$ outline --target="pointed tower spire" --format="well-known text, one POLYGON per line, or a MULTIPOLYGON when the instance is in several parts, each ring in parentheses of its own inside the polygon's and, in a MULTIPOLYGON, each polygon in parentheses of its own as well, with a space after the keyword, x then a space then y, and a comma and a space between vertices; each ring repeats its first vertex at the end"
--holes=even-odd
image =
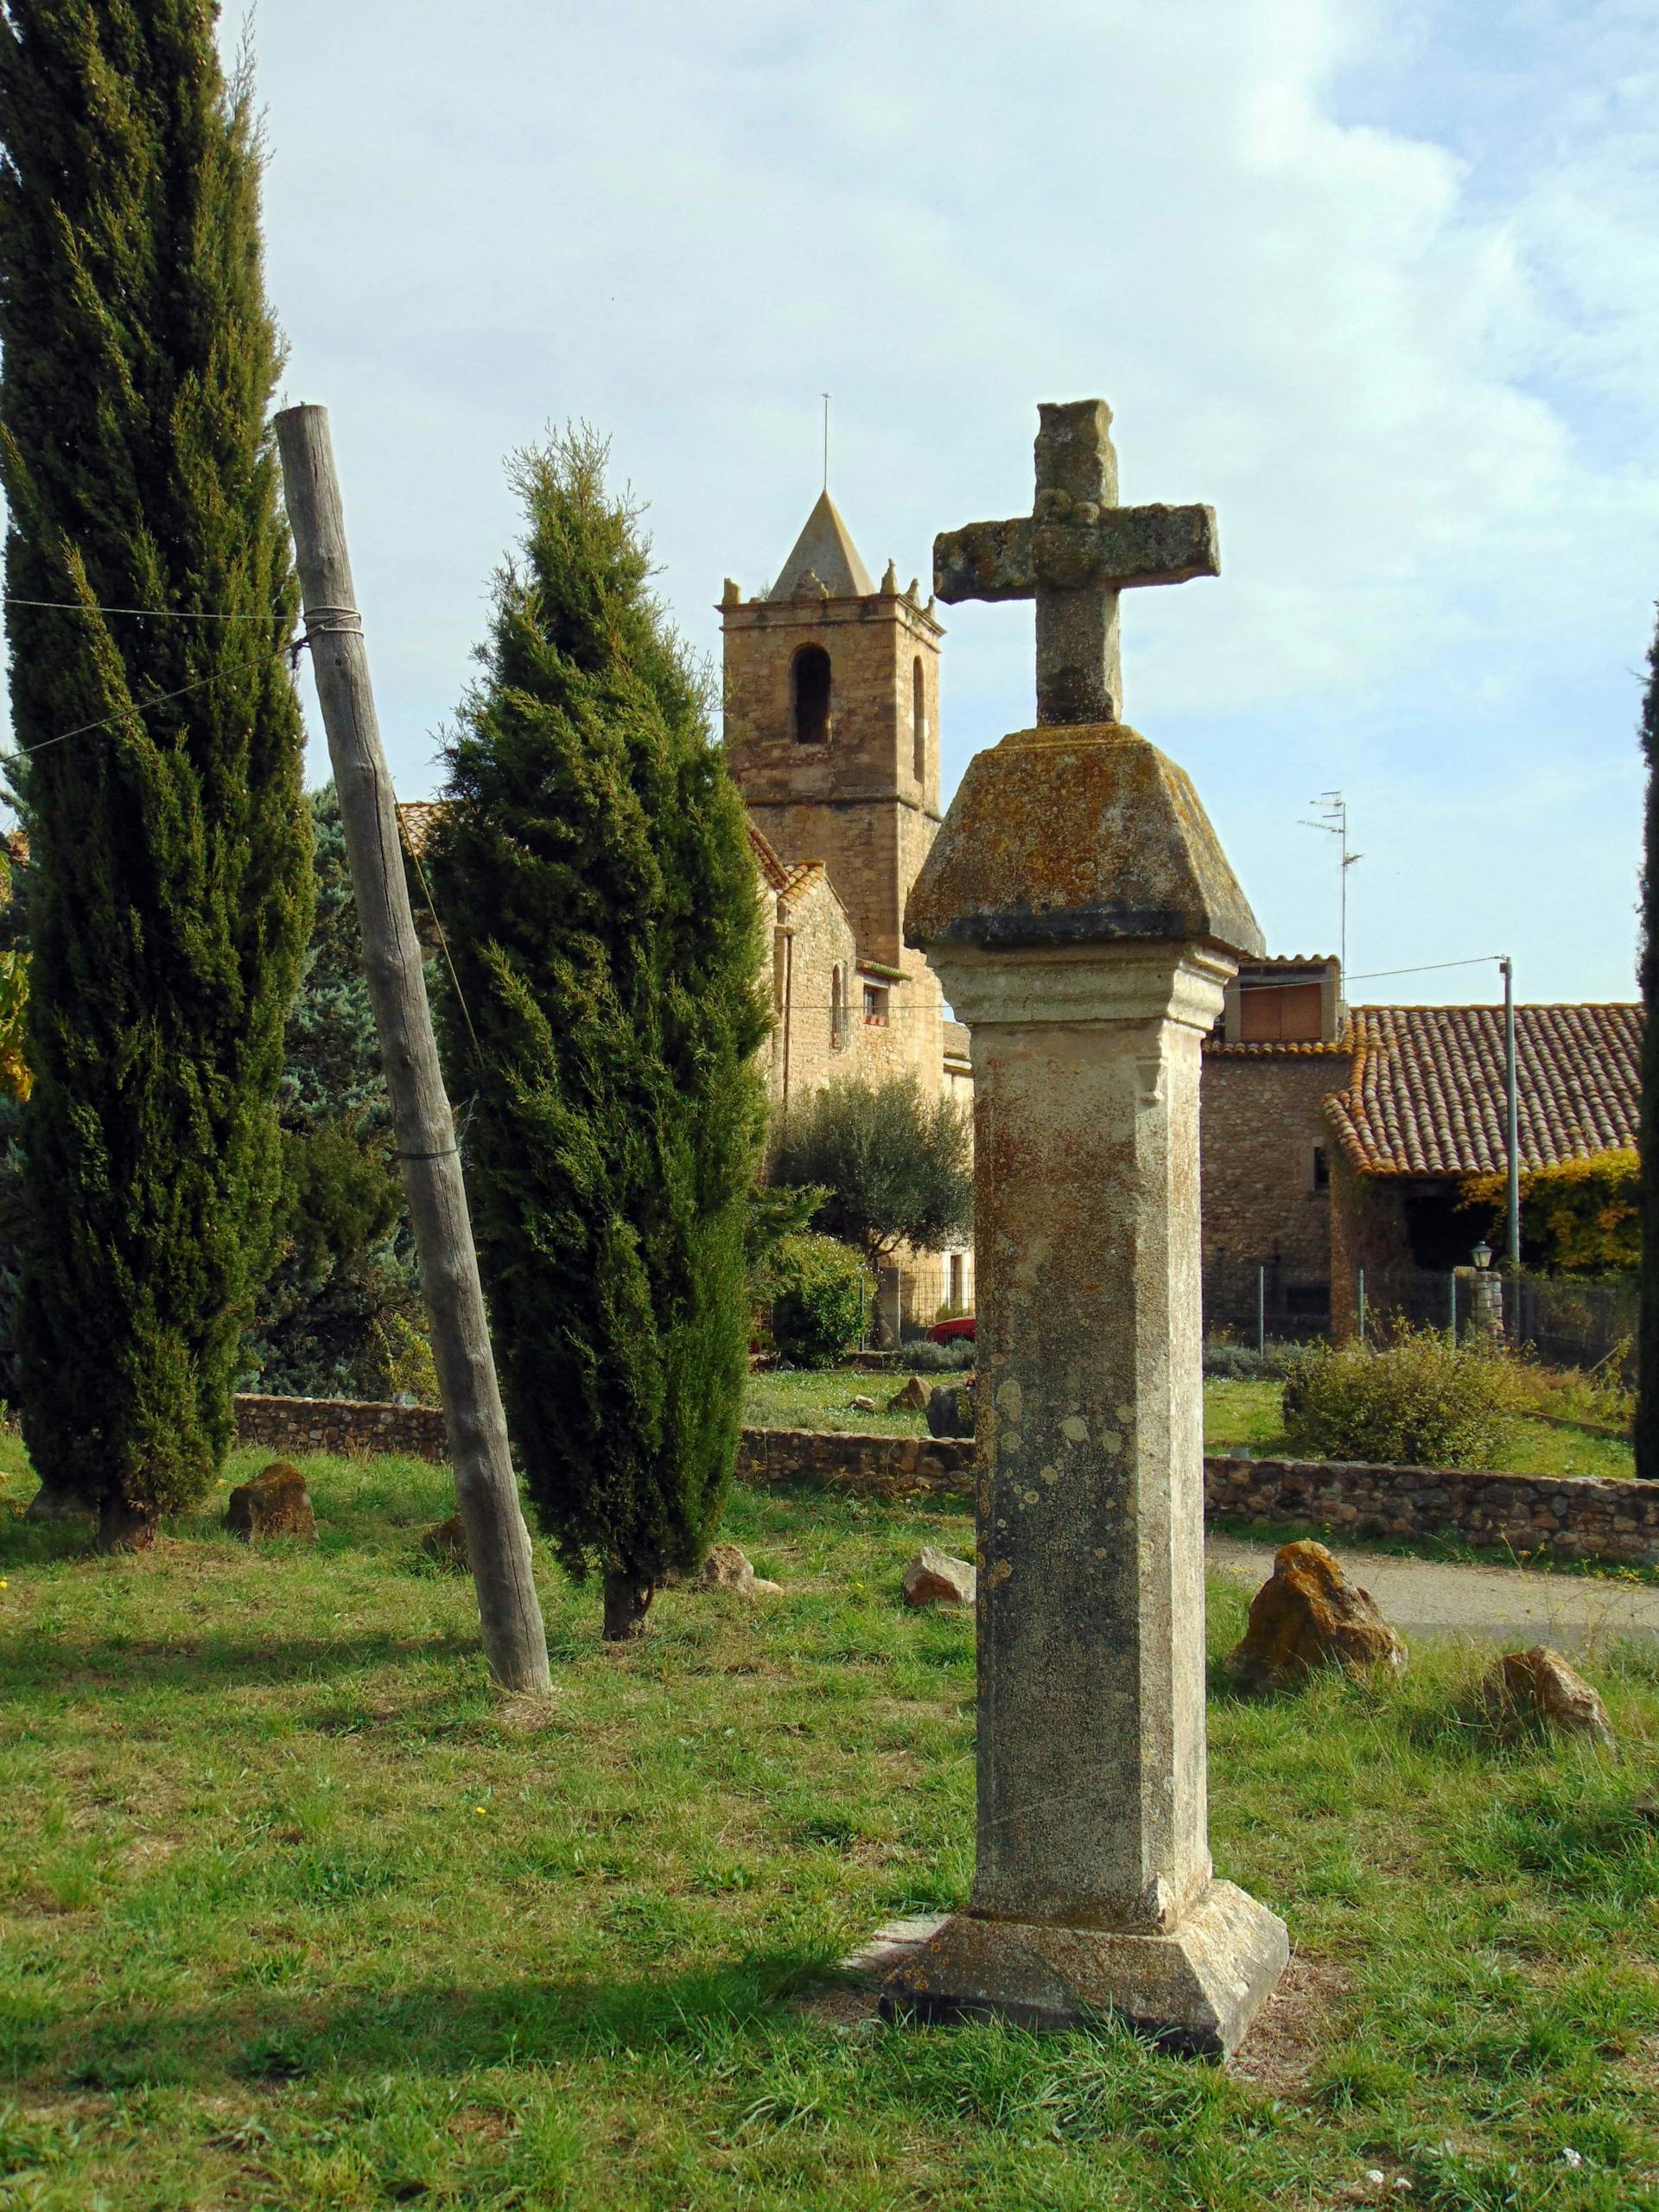
POLYGON ((872 596, 876 588, 842 518, 826 489, 817 500, 768 597, 775 601, 794 599, 809 573, 814 575, 831 598, 872 596))

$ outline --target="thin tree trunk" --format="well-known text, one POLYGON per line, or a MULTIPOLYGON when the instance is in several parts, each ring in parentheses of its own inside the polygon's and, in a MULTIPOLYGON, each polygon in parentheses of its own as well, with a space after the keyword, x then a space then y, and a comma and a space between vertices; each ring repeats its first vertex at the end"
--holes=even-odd
POLYGON ((455 1478, 478 1599, 485 1651, 497 1678, 511 1690, 545 1690, 550 1683, 545 1637, 488 1332, 461 1163, 426 997, 422 954, 405 882, 393 787, 382 748, 354 593, 326 409, 301 405, 275 418, 314 667, 333 765, 365 952, 365 972, 391 1103, 394 1130, 416 1242, 455 1478))
POLYGON ((623 1569, 607 1569, 603 1582, 603 1637, 606 1641, 626 1641, 643 1636, 646 1631, 649 1611, 655 1592, 654 1584, 623 1569))

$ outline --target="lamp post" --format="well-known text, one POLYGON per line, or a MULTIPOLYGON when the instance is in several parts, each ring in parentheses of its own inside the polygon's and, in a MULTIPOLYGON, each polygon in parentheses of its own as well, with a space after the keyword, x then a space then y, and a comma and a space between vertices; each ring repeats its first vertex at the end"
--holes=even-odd
POLYGON ((1506 1089, 1507 1211, 1507 1265, 1511 1272, 1518 1273, 1521 1263, 1520 1214, 1520 1179, 1517 1074, 1513 966, 1510 957, 1503 957, 1499 963, 1504 983, 1504 1029, 1506 1089))

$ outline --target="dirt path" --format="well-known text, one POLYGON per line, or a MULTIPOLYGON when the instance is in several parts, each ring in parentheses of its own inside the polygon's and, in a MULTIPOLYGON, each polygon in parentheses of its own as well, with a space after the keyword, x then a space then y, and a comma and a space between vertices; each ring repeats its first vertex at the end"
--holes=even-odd
MULTIPOLYGON (((1624 1584, 1607 1578, 1514 1568, 1452 1564, 1333 1547, 1352 1579, 1370 1592, 1387 1618, 1402 1631, 1460 1633, 1471 1637, 1573 1646, 1605 1637, 1659 1636, 1659 1586, 1624 1584)), ((1206 1542, 1211 1570, 1236 1580, 1252 1591, 1271 1573, 1274 1546, 1215 1534, 1206 1542)))

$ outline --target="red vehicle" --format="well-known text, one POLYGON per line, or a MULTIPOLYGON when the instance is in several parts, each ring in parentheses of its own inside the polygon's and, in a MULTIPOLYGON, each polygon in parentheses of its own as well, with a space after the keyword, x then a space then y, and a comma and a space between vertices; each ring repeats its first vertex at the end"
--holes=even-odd
POLYGON ((972 1315, 949 1319, 936 1324, 927 1331, 927 1340, 936 1344, 944 1344, 957 1340, 976 1341, 976 1319, 972 1315))

